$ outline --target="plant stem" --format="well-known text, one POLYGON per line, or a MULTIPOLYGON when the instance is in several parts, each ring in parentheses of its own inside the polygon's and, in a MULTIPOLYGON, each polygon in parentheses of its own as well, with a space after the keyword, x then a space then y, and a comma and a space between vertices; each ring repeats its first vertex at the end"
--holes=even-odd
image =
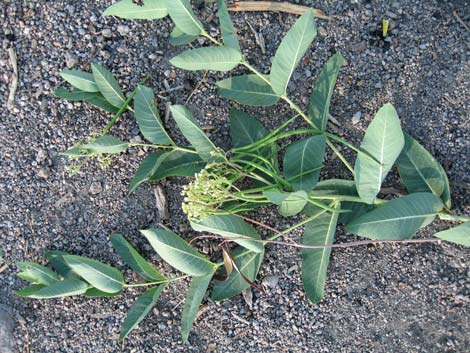
POLYGON ((463 222, 470 222, 470 216, 464 216, 454 215, 446 213, 439 213, 438 215, 439 219, 444 220, 456 221, 463 222))
POLYGON ((331 141, 327 138, 326 141, 327 144, 338 157, 346 167, 352 174, 354 177, 355 175, 354 170, 353 168, 346 159, 340 151, 335 147, 331 141))
POLYGON ((164 280, 151 282, 142 283, 132 284, 124 284, 125 289, 126 288, 135 287, 143 287, 156 285, 160 284, 169 283, 179 280, 180 280, 191 276, 189 275, 184 275, 176 277, 175 277, 164 280))
POLYGON ((198 152, 197 151, 182 147, 173 145, 159 145, 155 144, 135 143, 129 143, 128 146, 131 147, 145 147, 159 149, 157 148, 166 149, 178 150, 180 151, 194 154, 198 154, 198 152))

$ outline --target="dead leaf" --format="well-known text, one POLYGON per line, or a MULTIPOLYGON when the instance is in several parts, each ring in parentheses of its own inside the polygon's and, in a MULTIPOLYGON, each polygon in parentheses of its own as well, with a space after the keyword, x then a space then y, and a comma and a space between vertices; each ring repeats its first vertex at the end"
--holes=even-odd
POLYGON ((166 192, 163 186, 164 185, 158 184, 155 189, 154 191, 156 199, 156 203, 157 209, 162 220, 168 220, 169 218, 168 204, 166 192))

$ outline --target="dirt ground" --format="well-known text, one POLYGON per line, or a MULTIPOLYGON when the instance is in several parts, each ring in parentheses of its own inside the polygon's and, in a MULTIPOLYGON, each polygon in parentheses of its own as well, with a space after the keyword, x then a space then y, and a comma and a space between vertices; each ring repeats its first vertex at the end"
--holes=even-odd
MULTIPOLYGON (((145 185, 129 196, 128 183, 145 153, 137 148, 117 157, 106 170, 91 162, 72 178, 66 168, 68 161, 57 154, 104 127, 110 116, 82 103, 69 103, 51 96, 52 90, 62 82, 58 73, 66 67, 87 70, 94 61, 111 68, 127 93, 147 74, 151 77, 146 83, 155 90, 162 115, 167 102, 183 104, 202 78, 202 72, 183 72, 172 67, 167 61, 183 49, 169 46, 168 37, 172 27, 169 19, 154 21, 126 21, 99 15, 112 1, 90 1, 0 0, 0 8, 0 198, 0 245, 10 266, 0 274, 0 343, 0 352, 86 352, 465 352, 470 346, 470 251, 462 247, 443 244, 368 247, 333 250, 324 301, 317 305, 307 303, 300 279, 300 255, 294 250, 270 245, 258 279, 267 289, 267 297, 253 291, 252 303, 240 296, 222 303, 209 302, 193 328, 188 345, 183 345, 178 332, 186 281, 170 287, 154 309, 123 345, 117 341, 121 322, 139 291, 133 290, 113 299, 68 298, 43 301, 18 299, 14 292, 27 284, 16 276, 15 261, 42 261, 46 249, 58 249, 94 258, 126 269, 111 248, 109 234, 121 232, 161 270, 172 274, 172 269, 161 262, 137 231, 161 222, 155 205, 154 185, 145 185), (7 54, 11 46, 18 56, 19 82, 12 110, 7 109, 6 103, 13 71, 7 54)), ((331 129, 357 144, 376 110, 387 101, 393 103, 399 113, 404 129, 422 143, 443 165, 449 176, 455 213, 470 214, 470 158, 469 79, 470 7, 469 1, 415 0, 379 1, 374 0, 292 1, 321 9, 336 21, 317 20, 318 36, 295 73, 289 89, 294 100, 304 108, 318 72, 331 54, 340 50, 348 62, 341 70, 330 113, 340 122, 331 129), (383 18, 390 19, 392 25, 387 41, 379 40, 377 26, 383 18)), ((240 13, 233 16, 245 54, 262 72, 268 72, 271 58, 282 37, 295 20, 293 15, 274 13, 240 13), (256 42, 254 31, 264 39, 264 46, 256 42)), ((191 97, 188 106, 219 146, 228 147, 228 108, 234 104, 219 98, 214 82, 228 74, 210 73, 191 97)), ((187 238, 194 235, 179 208, 182 178, 171 178, 166 182, 171 218, 167 225, 187 238)), ((244 108, 272 128, 284 120, 290 111, 282 104, 267 108, 244 108)), ((130 113, 113 128, 112 134, 123 139, 139 139, 139 129, 130 113)), ((194 1, 209 32, 216 33, 217 21, 212 4, 194 1)), ((328 158, 321 178, 350 177, 336 159, 328 158)), ((274 216, 273 209, 261 209, 259 217, 281 229, 290 222, 274 216)), ((438 222, 420 232, 419 237, 430 237, 434 231, 446 228, 450 223, 438 222)), ((183 143, 171 119, 167 124, 172 136, 183 143)), ((337 242, 352 240, 339 228, 337 242)), ((400 188, 393 175, 384 184, 400 188)))

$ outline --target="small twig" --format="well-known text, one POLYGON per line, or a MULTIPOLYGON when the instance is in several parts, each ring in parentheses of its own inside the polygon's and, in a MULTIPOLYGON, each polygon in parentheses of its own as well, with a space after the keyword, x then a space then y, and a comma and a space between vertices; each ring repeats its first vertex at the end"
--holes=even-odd
POLYGON ((251 325, 252 324, 248 321, 240 317, 232 312, 232 316, 238 321, 247 325, 251 325))
POLYGON ((194 94, 199 88, 202 84, 203 82, 206 78, 208 74, 208 70, 206 70, 203 76, 196 86, 190 94, 185 102, 185 105, 187 105, 193 96, 194 94))
POLYGON ((282 232, 270 226, 263 223, 247 217, 237 214, 234 215, 245 220, 251 223, 258 225, 271 231, 277 234, 278 234, 282 232))
POLYGON ((164 185, 158 184, 154 190, 154 192, 156 200, 156 206, 160 216, 161 220, 168 220, 169 218, 168 204, 166 192, 163 186, 164 185))
POLYGON ((256 31, 249 21, 247 21, 247 23, 254 35, 257 43, 261 49, 262 54, 266 54, 264 53, 266 52, 264 39, 260 31, 260 33, 259 33, 256 31))
POLYGON ((164 90, 158 92, 159 95, 163 94, 168 93, 179 90, 182 90, 186 87, 183 85, 179 85, 181 86, 172 87, 174 88, 169 87, 164 90))
POLYGON ((240 1, 229 5, 228 8, 231 11, 237 12, 268 11, 282 12, 299 15, 305 14, 303 13, 311 9, 315 17, 326 20, 332 20, 332 17, 326 16, 323 11, 309 7, 300 5, 296 5, 286 2, 257 1, 240 1))
POLYGON ((455 10, 454 9, 453 14, 454 16, 459 23, 468 31, 470 31, 470 27, 464 22, 455 10))
POLYGON ((13 109, 14 103, 14 98, 18 85, 18 72, 17 57, 15 49, 12 47, 8 49, 8 50, 10 61, 13 68, 13 75, 10 87, 9 94, 7 102, 7 107, 9 110, 13 109))

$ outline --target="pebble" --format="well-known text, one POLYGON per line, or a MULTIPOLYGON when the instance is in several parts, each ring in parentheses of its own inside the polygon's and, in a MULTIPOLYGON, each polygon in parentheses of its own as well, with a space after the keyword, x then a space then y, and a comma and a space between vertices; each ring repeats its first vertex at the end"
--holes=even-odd
POLYGON ((102 186, 100 182, 92 182, 89 188, 89 193, 93 195, 96 195, 102 192, 102 186))
POLYGON ((125 36, 129 33, 130 29, 127 25, 119 25, 117 29, 121 36, 125 36))
POLYGON ((112 36, 112 31, 109 29, 103 29, 102 32, 101 32, 104 37, 109 38, 112 36))
POLYGON ((78 57, 75 55, 69 52, 65 54, 65 57, 66 65, 68 69, 71 69, 77 65, 78 61, 78 57))
POLYGON ((355 125, 360 121, 362 114, 360 110, 359 112, 357 112, 353 115, 352 120, 352 124, 355 125))
POLYGON ((42 168, 38 171, 37 176, 43 179, 47 179, 50 175, 50 171, 46 168, 42 168))

